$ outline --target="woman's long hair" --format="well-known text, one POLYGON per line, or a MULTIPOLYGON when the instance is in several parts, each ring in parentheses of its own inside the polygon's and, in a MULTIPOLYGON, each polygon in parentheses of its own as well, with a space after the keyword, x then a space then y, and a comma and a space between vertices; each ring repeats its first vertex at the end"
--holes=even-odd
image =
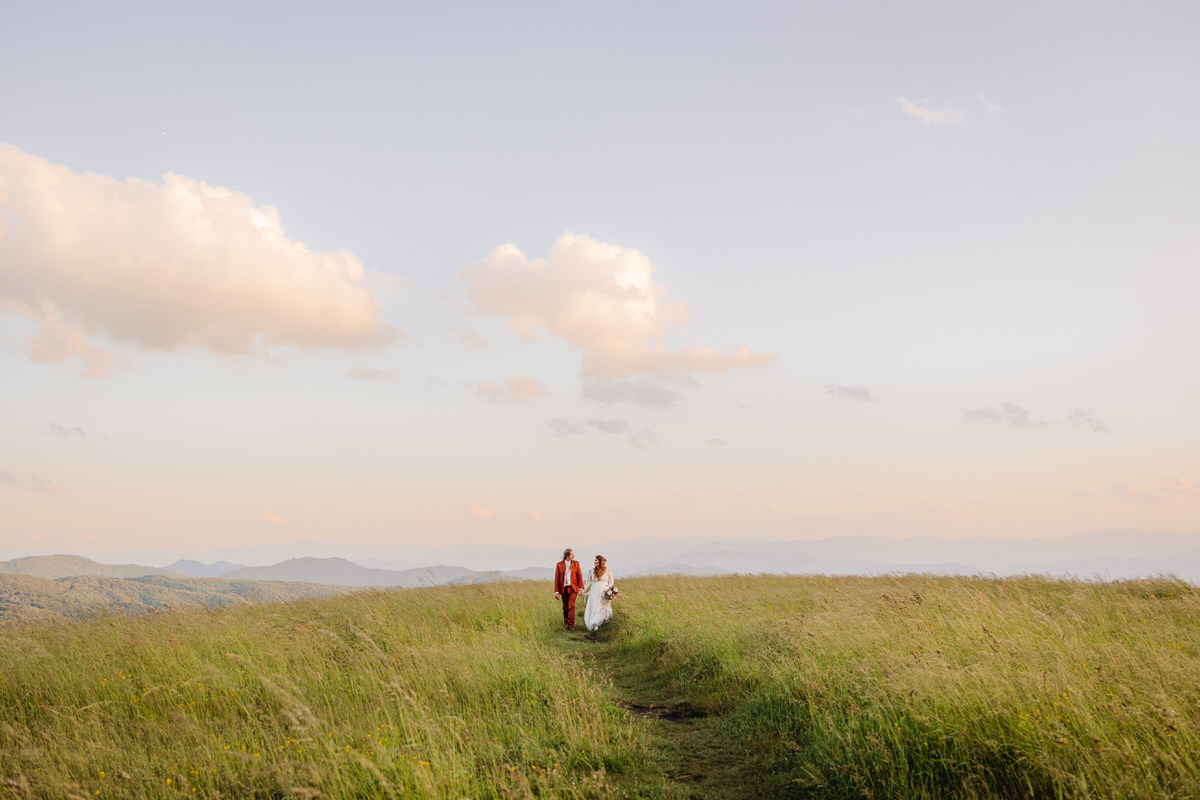
POLYGON ((606 568, 606 559, 601 555, 597 555, 595 558, 595 566, 593 570, 593 578, 599 580, 604 573, 606 568))

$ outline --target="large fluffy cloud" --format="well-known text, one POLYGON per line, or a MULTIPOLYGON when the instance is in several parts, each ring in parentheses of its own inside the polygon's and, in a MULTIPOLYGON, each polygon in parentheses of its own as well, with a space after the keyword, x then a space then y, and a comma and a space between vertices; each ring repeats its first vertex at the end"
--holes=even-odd
POLYGON ((191 346, 228 354, 250 353, 262 346, 353 349, 378 346, 389 341, 395 331, 380 322, 380 305, 366 286, 362 264, 351 252, 317 253, 284 235, 278 211, 269 206, 254 207, 247 195, 168 173, 161 184, 131 178, 124 181, 89 173, 79 174, 6 145, 0 145, 0 306, 33 317, 39 325, 30 342, 30 356, 47 362, 80 356, 88 373, 97 377, 112 369, 114 358, 91 340, 98 336, 146 350, 175 350, 191 346))
POLYGON ((596 386, 591 395, 604 400, 651 398, 651 404, 668 405, 674 400, 662 392, 647 392, 645 385, 608 383, 614 380, 638 375, 661 380, 685 380, 697 372, 723 372, 731 369, 760 367, 777 358, 773 353, 755 353, 742 346, 720 351, 704 347, 688 347, 673 351, 660 343, 669 327, 688 321, 687 304, 664 299, 665 289, 654 284, 651 260, 637 250, 600 242, 585 236, 565 233, 553 247, 548 258, 530 260, 512 243, 497 247, 482 261, 464 266, 458 275, 477 311, 494 314, 508 321, 523 337, 531 337, 541 329, 561 337, 581 351, 583 378, 596 386))

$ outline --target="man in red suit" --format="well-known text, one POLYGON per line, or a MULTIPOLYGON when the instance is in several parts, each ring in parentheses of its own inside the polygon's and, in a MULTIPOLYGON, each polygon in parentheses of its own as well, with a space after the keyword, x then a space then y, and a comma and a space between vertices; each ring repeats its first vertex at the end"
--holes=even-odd
POLYGON ((583 588, 583 579, 579 563, 575 560, 573 550, 569 548, 563 552, 563 560, 556 565, 554 588, 554 595, 562 601, 564 621, 568 630, 573 630, 576 616, 575 606, 577 596, 583 588))

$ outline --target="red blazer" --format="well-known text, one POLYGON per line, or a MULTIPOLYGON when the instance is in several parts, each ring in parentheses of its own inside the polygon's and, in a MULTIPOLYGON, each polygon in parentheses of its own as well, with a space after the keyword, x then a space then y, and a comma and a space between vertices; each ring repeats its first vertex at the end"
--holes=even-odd
MULTIPOLYGON (((577 593, 583 590, 583 580, 580 566, 578 560, 573 560, 571 569, 570 586, 577 593)), ((554 594, 559 593, 564 581, 564 565, 561 560, 556 566, 554 584, 554 594)))

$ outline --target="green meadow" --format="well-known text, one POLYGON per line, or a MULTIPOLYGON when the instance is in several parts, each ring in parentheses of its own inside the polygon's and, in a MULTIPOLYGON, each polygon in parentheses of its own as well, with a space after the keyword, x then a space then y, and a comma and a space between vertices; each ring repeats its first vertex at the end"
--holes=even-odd
POLYGON ((750 577, 623 580, 613 623, 595 636, 565 632, 548 584, 515 583, 367 592, 285 603, 17 625, 0 630, 0 796, 169 798, 468 797, 1161 798, 1200 798, 1200 588, 1170 580, 1113 583, 916 577, 893 578, 750 577))

